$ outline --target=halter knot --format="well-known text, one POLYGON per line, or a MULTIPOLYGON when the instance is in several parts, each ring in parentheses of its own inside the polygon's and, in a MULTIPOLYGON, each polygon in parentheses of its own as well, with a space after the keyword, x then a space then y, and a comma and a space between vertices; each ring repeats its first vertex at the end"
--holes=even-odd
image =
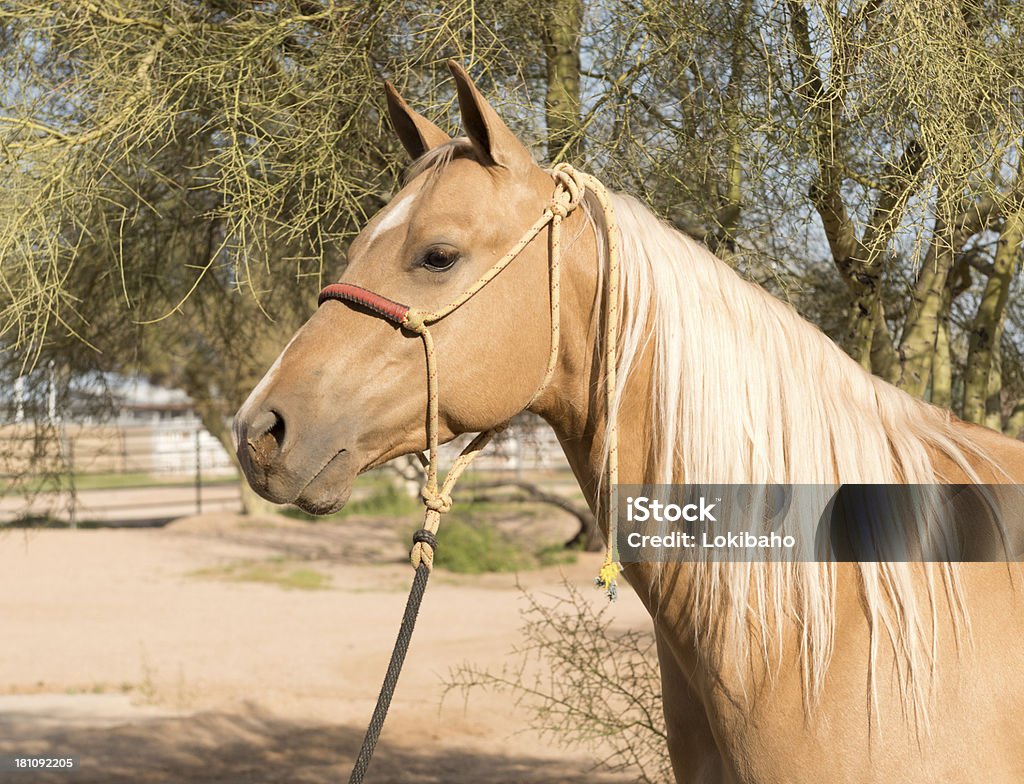
POLYGON ((452 499, 450 495, 429 490, 425 487, 421 492, 421 497, 425 507, 430 510, 443 514, 449 512, 452 506, 452 499))
POLYGON ((421 335, 426 326, 425 319, 427 314, 420 310, 415 308, 410 308, 402 319, 401 326, 410 331, 421 335))
POLYGON ((581 174, 570 165, 566 163, 559 163, 551 170, 551 174, 555 181, 556 187, 548 208, 552 215, 559 218, 564 218, 579 206, 586 189, 585 182, 581 174))
POLYGON ((568 195, 563 192, 559 192, 552 200, 548 208, 553 217, 564 219, 570 212, 568 195))

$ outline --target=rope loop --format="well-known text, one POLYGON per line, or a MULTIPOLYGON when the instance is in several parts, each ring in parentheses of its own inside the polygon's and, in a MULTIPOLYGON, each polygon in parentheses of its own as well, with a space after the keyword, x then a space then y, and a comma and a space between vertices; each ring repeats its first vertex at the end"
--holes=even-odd
POLYGON ((562 219, 577 208, 581 202, 586 189, 585 181, 582 174, 566 163, 559 163, 550 172, 556 183, 556 187, 548 208, 554 218, 562 219))
POLYGON ((423 541, 414 543, 413 547, 410 552, 410 562, 414 569, 418 569, 421 566, 425 566, 428 570, 432 570, 434 558, 434 548, 429 542, 423 541))

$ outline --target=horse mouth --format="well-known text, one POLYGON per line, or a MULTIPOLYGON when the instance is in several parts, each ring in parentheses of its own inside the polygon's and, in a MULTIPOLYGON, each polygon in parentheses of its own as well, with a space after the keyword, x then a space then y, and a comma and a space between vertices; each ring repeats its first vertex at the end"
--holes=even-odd
POLYGON ((356 472, 350 464, 350 453, 344 448, 339 450, 321 466, 298 492, 292 503, 303 511, 315 515, 325 515, 339 511, 348 502, 356 472))

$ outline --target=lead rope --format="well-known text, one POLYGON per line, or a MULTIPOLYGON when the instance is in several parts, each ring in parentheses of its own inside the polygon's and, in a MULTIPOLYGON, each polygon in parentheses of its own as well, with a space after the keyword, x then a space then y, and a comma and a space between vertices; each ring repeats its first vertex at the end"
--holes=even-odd
POLYGON ((596 586, 604 589, 612 602, 617 598, 618 588, 617 579, 621 571, 618 555, 618 404, 616 375, 619 313, 618 308, 620 278, 619 255, 619 230, 608 192, 602 183, 594 176, 586 173, 579 173, 585 185, 598 201, 604 215, 608 258, 608 279, 606 289, 605 316, 605 398, 606 412, 607 476, 604 490, 606 515, 608 522, 607 545, 605 558, 595 582, 596 586))
POLYGON ((427 456, 419 455, 426 468, 426 479, 420 494, 425 507, 423 527, 414 534, 410 560, 416 571, 397 638, 378 698, 348 784, 361 784, 371 760, 403 666, 434 559, 441 517, 452 509, 451 494, 458 479, 493 437, 506 428, 507 422, 477 435, 461 452, 438 487, 439 405, 436 353, 429 327, 464 304, 498 276, 549 223, 550 297, 551 336, 548 359, 543 380, 524 408, 529 408, 549 384, 556 369, 560 339, 560 287, 561 221, 580 205, 587 188, 595 195, 604 213, 608 245, 609 273, 606 295, 606 350, 605 363, 608 455, 605 506, 609 518, 607 554, 594 584, 605 589, 610 600, 617 598, 617 489, 618 474, 617 427, 614 404, 619 282, 618 253, 618 230, 606 189, 597 179, 566 164, 557 164, 551 172, 556 184, 552 200, 541 216, 504 255, 480 279, 449 304, 433 312, 406 307, 349 284, 335 284, 322 290, 319 300, 336 299, 357 302, 421 337, 425 354, 427 382, 427 456))

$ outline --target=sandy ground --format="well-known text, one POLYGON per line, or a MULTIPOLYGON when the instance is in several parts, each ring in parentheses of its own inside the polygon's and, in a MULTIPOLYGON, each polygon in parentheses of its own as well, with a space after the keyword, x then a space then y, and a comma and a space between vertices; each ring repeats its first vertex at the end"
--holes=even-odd
MULTIPOLYGON (((234 518, 212 515, 158 529, 4 531, 0 542, 0 757, 18 754, 78 756, 82 768, 76 773, 0 773, 0 779, 21 782, 334 782, 347 780, 395 635, 412 570, 402 562, 407 524, 391 528, 374 521, 319 526, 287 521, 240 524, 234 518), (237 563, 282 562, 330 575, 329 589, 289 590, 273 583, 232 581, 213 575, 237 563)), ((409 658, 367 782, 626 782, 630 776, 594 773, 595 751, 562 749, 527 730, 527 713, 507 695, 475 691, 467 703, 455 695, 441 702, 449 667, 463 663, 499 670, 517 639, 523 601, 520 589, 563 595, 562 578, 584 587, 592 578, 600 557, 583 556, 577 564, 516 575, 459 576, 438 572, 431 581, 409 658)), ((626 590, 614 609, 616 626, 646 628, 648 620, 635 596, 626 590)))

